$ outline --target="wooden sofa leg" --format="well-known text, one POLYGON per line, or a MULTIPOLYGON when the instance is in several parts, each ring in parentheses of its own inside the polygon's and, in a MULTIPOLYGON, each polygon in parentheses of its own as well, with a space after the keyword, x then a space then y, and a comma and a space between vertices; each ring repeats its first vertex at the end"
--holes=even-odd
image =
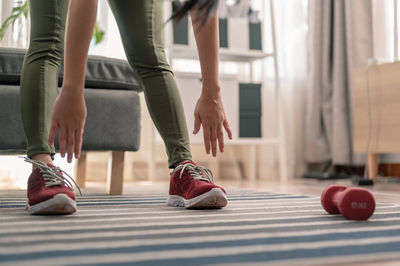
POLYGON ((372 179, 375 184, 377 180, 377 179, 379 163, 378 162, 379 157, 378 154, 373 153, 369 153, 368 156, 368 175, 369 179, 372 179))
POLYGON ((87 167, 86 168, 87 162, 87 154, 86 152, 82 152, 78 160, 77 159, 76 170, 76 181, 79 187, 84 188, 85 188, 86 175, 86 171, 87 167))
POLYGON ((124 151, 113 151, 111 152, 110 153, 110 157, 108 163, 107 187, 107 190, 108 194, 113 195, 121 195, 123 190, 123 183, 124 161, 124 151))

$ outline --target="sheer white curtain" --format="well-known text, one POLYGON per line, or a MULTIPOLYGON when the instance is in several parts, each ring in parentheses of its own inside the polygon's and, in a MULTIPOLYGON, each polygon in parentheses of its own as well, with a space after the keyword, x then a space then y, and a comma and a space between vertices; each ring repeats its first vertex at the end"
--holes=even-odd
MULTIPOLYGON (((29 24, 30 20, 25 18, 24 16, 20 16, 15 22, 14 25, 9 25, 3 38, 0 42, 0 46, 4 47, 8 47, 25 48, 28 46, 29 34, 29 24)), ((1 24, 10 16, 12 11, 13 7, 20 5, 20 1, 12 0, 2 0, 0 3, 0 20, 1 24)))
POLYGON ((374 42, 374 57, 381 58, 388 61, 394 61, 394 0, 372 0, 373 10, 373 32, 374 34, 373 38, 374 42))
POLYGON ((283 107, 287 161, 286 163, 289 177, 300 176, 304 173, 305 167, 304 153, 305 109, 305 99, 307 87, 308 58, 307 51, 308 17, 307 7, 308 5, 308 0, 293 0, 289 1, 274 1, 275 8, 278 66, 279 66, 280 82, 280 90, 283 107))
MULTIPOLYGON (((382 61, 386 61, 390 62, 395 60, 394 51, 394 39, 395 35, 394 26, 394 18, 395 14, 394 9, 394 4, 396 1, 398 6, 397 15, 397 24, 399 21, 400 15, 399 4, 400 4, 398 0, 372 0, 373 8, 373 21, 374 43, 374 57, 381 59, 382 61)), ((381 162, 392 163, 400 163, 400 154, 384 154, 380 156, 381 162)), ((400 50, 400 46, 397 48, 400 50)))
MULTIPOLYGON (((5 0, 0 2, 0 19, 1 25, 3 22, 11 13, 13 2, 12 0, 5 0)), ((1 46, 9 46, 8 44, 11 38, 12 34, 12 30, 10 29, 8 29, 5 34, 3 40, 0 42, 1 46)))

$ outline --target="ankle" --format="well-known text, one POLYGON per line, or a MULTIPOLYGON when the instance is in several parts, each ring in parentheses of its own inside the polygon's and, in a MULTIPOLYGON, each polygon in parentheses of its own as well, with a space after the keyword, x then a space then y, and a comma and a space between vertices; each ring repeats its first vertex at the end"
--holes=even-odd
POLYGON ((175 167, 179 167, 178 166, 183 164, 187 162, 191 162, 192 161, 187 159, 185 160, 184 160, 174 164, 175 167))
MULTIPOLYGON (((48 154, 38 154, 31 157, 33 158, 31 159, 44 162, 46 164, 52 164, 52 160, 50 155, 48 154)), ((33 165, 32 171, 34 171, 37 167, 38 166, 33 165)))

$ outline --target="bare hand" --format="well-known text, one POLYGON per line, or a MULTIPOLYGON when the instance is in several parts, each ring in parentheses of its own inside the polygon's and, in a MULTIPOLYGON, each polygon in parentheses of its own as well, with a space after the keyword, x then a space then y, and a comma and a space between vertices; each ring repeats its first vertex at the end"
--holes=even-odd
POLYGON ((58 128, 59 130, 59 146, 61 155, 64 159, 66 152, 68 163, 72 162, 73 155, 75 152, 75 158, 79 158, 82 144, 82 136, 87 113, 85 102, 83 95, 83 93, 77 93, 73 91, 69 91, 64 89, 57 98, 53 108, 51 120, 51 124, 48 141, 49 145, 53 145, 58 128))
POLYGON ((224 152, 224 146, 223 127, 228 135, 229 139, 232 139, 232 134, 225 113, 223 104, 220 96, 216 97, 208 97, 201 95, 197 102, 195 109, 194 115, 195 117, 193 134, 197 134, 199 132, 201 125, 203 128, 203 134, 205 149, 208 155, 211 147, 213 157, 217 156, 217 141, 218 143, 220 152, 224 152))

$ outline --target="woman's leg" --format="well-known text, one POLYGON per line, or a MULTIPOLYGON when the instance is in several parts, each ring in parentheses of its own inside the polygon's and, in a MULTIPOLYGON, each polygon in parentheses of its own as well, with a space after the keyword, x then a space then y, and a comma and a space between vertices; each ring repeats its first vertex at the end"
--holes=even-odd
POLYGON ((50 124, 51 113, 54 101, 58 93, 58 75, 61 62, 63 57, 65 24, 68 7, 68 0, 35 0, 30 2, 31 30, 29 49, 26 54, 21 77, 21 110, 25 133, 27 140, 27 153, 28 157, 38 157, 44 160, 55 153, 54 147, 48 146, 48 136, 50 124))
POLYGON ((163 1, 157 0, 109 0, 110 6, 113 12, 119 28, 126 55, 130 64, 137 72, 141 79, 144 89, 147 105, 154 123, 164 141, 168 155, 170 168, 174 168, 174 165, 185 160, 191 160, 191 156, 189 140, 184 111, 179 91, 177 87, 173 73, 165 57, 163 39, 163 13, 162 11, 163 1))
POLYGON ((58 77, 59 69, 63 56, 65 23, 68 9, 68 0, 30 0, 31 32, 29 48, 25 57, 21 80, 21 109, 25 133, 28 145, 26 154, 35 161, 27 159, 33 166, 33 170, 28 180, 27 193, 28 200, 27 209, 30 214, 73 214, 77 209, 74 195, 71 189, 57 177, 59 170, 53 168, 51 156, 55 153, 54 147, 48 146, 48 138, 52 108, 58 93, 58 77), (46 178, 42 175, 46 172, 46 178))

